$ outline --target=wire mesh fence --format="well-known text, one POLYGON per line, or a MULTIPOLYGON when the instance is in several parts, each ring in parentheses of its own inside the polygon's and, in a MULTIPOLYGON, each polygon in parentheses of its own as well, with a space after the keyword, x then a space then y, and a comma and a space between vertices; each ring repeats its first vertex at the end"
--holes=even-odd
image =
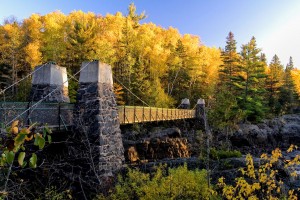
POLYGON ((47 124, 49 127, 61 129, 67 129, 67 127, 72 125, 73 115, 73 109, 74 105, 66 103, 42 103, 35 106, 31 108, 34 102, 0 102, 0 124, 6 124, 12 120, 17 116, 20 116, 15 120, 18 120, 25 126, 29 125, 36 122, 42 126, 47 124), (28 112, 23 113, 26 109, 28 112))

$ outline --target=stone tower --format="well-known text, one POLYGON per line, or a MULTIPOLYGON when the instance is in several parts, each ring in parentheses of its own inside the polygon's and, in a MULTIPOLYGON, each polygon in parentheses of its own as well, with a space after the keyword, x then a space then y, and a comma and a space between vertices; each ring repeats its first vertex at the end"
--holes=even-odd
POLYGON ((87 135, 90 146, 91 145, 93 153, 93 162, 96 164, 97 174, 101 176, 107 176, 112 175, 112 173, 122 167, 124 159, 124 151, 121 134, 120 125, 118 114, 118 110, 113 89, 112 69, 109 65, 96 61, 91 62, 84 62, 81 67, 78 92, 77 97, 77 102, 75 106, 74 114, 75 126, 77 126, 79 130, 85 131, 87 135))
POLYGON ((53 63, 48 63, 36 67, 35 69, 35 73, 33 73, 32 84, 31 93, 30 91, 29 101, 39 101, 50 93, 52 94, 47 97, 45 98, 44 102, 65 102, 69 103, 70 102, 68 94, 68 89, 67 72, 65 67, 61 67, 53 63))

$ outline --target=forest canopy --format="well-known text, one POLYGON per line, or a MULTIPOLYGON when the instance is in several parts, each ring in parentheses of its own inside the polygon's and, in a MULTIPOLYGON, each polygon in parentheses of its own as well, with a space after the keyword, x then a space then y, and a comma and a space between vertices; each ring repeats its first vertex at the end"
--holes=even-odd
MULTIPOLYGON (((224 49, 206 46, 202 44, 199 37, 191 34, 180 34, 178 30, 172 27, 164 28, 152 23, 140 23, 146 17, 144 13, 137 14, 134 4, 130 4, 127 14, 117 13, 103 16, 90 12, 74 11, 67 15, 57 11, 44 15, 34 14, 20 22, 13 19, 7 19, 0 27, 0 88, 2 89, 22 78, 33 70, 35 66, 51 61, 55 62, 59 65, 67 68, 69 74, 73 74, 78 71, 83 61, 96 59, 111 65, 113 69, 115 87, 119 103, 129 105, 142 105, 143 103, 132 95, 129 90, 151 106, 164 107, 177 107, 183 98, 189 98, 193 105, 198 98, 205 98, 215 115, 220 115, 218 109, 226 112, 223 106, 230 109, 228 116, 234 116, 240 113, 243 119, 258 120, 271 113, 280 114, 290 111, 298 103, 300 90, 300 71, 293 66, 292 57, 286 66, 280 63, 279 57, 275 55, 269 65, 266 61, 266 57, 256 45, 255 36, 238 51, 233 33, 229 32, 224 49)), ((10 94, 12 100, 26 101, 29 93, 30 81, 11 88, 10 94)), ((69 93, 73 103, 76 98, 77 82, 71 79, 69 83, 69 93)))

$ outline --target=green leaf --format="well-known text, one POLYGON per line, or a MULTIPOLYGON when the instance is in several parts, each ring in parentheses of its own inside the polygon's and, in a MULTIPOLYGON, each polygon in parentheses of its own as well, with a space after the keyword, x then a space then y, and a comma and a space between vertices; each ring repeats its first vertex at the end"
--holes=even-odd
POLYGON ((48 126, 45 126, 44 129, 48 134, 51 134, 52 132, 51 128, 50 130, 48 126))
POLYGON ((21 165, 22 168, 26 167, 27 163, 28 162, 24 161, 22 167, 21 165))
POLYGON ((39 136, 40 137, 39 133, 35 134, 35 136, 34 145, 36 146, 40 145, 38 143, 39 136))
POLYGON ((29 166, 32 168, 36 168, 37 166, 37 157, 35 153, 33 153, 29 161, 29 166))
POLYGON ((43 130, 43 137, 45 137, 47 133, 45 127, 43 130))
POLYGON ((26 136, 26 134, 19 134, 15 137, 14 141, 16 141, 14 143, 15 147, 19 147, 20 145, 24 143, 26 136))
POLYGON ((43 137, 39 136, 38 143, 39 149, 43 149, 45 145, 45 139, 43 137))
POLYGON ((18 158, 18 162, 20 166, 24 166, 23 165, 24 162, 23 162, 26 154, 24 153, 26 152, 20 152, 18 158))
POLYGON ((19 148, 21 148, 21 150, 25 151, 25 147, 23 145, 19 148))
POLYGON ((47 135, 48 141, 50 145, 52 141, 52 139, 51 135, 47 135))
POLYGON ((12 164, 14 160, 15 155, 13 151, 9 151, 7 155, 7 162, 8 164, 12 164))

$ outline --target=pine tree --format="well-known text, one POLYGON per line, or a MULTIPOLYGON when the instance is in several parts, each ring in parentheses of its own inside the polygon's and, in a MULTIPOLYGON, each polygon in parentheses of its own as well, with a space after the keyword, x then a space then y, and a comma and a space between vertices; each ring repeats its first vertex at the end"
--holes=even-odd
POLYGON ((238 75, 238 74, 240 70, 239 65, 241 64, 239 63, 240 57, 237 52, 236 49, 236 42, 234 38, 234 34, 230 31, 229 33, 226 39, 227 39, 225 49, 222 53, 223 65, 220 66, 220 78, 221 84, 226 84, 227 88, 229 91, 234 93, 233 88, 234 81, 238 75))
POLYGON ((264 105, 262 94, 266 91, 260 87, 260 82, 264 80, 266 76, 264 66, 260 59, 259 54, 261 50, 257 46, 255 37, 253 37, 248 44, 242 46, 241 56, 242 58, 241 67, 241 71, 235 83, 234 84, 239 91, 239 95, 237 96, 238 100, 238 104, 241 109, 245 112, 245 116, 247 120, 254 121, 259 121, 263 118, 265 114, 264 105))
POLYGON ((292 113, 292 109, 297 105, 297 101, 299 97, 296 91, 295 84, 291 73, 294 68, 293 60, 292 57, 290 57, 289 62, 286 66, 283 76, 283 84, 280 88, 279 98, 278 100, 279 102, 282 107, 282 112, 285 113, 292 113))
MULTIPOLYGON (((122 36, 118 44, 119 48, 116 53, 117 55, 117 62, 114 63, 114 70, 116 74, 119 78, 122 83, 127 88, 132 91, 135 84, 135 80, 133 80, 133 73, 135 73, 134 67, 142 67, 140 64, 135 62, 139 62, 139 55, 136 53, 134 43, 136 39, 137 31, 139 27, 139 22, 146 17, 144 13, 138 14, 136 12, 136 8, 133 3, 128 6, 128 13, 123 22, 122 32, 122 36)), ((135 104, 135 100, 129 92, 125 91, 124 95, 124 99, 128 105, 135 104)))
POLYGON ((271 113, 273 113, 277 115, 279 114, 282 108, 282 107, 278 100, 279 99, 279 95, 280 89, 282 85, 283 73, 283 67, 277 55, 274 55, 268 69, 268 76, 266 81, 266 85, 267 93, 268 103, 271 113))

